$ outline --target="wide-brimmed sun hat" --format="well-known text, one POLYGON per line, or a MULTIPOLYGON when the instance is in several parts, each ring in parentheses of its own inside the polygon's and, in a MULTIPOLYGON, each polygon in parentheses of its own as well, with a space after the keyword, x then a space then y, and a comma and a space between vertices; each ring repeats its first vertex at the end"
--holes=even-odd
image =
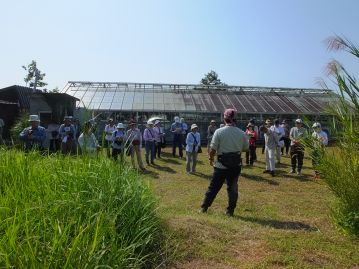
POLYGON ((321 128, 321 124, 319 122, 315 122, 312 127, 313 128, 321 128))
POLYGON ((198 128, 197 124, 192 124, 191 126, 191 130, 196 129, 194 128, 198 128))
POLYGON ((116 127, 118 129, 124 129, 125 128, 123 124, 124 123, 118 123, 116 127))
POLYGON ((38 115, 29 115, 29 120, 27 121, 32 122, 40 122, 40 119, 38 115))
POLYGON ((147 121, 147 125, 154 125, 153 121, 149 121, 151 120, 147 121))
POLYGON ((295 123, 299 123, 302 124, 302 120, 301 119, 297 119, 296 118, 295 123))

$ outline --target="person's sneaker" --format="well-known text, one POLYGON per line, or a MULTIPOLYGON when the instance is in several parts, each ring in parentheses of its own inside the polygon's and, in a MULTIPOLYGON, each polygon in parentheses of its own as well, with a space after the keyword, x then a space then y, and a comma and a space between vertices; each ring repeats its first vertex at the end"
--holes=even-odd
POLYGON ((296 173, 295 172, 294 168, 293 170, 292 168, 289 173, 292 174, 296 173))
POLYGON ((226 216, 233 217, 234 216, 234 212, 227 210, 225 214, 226 216))
POLYGON ((298 170, 297 173, 297 175, 300 175, 298 176, 302 175, 302 174, 300 170, 298 170))
POLYGON ((150 163, 153 165, 155 165, 155 163, 153 162, 150 163))
POLYGON ((270 173, 270 170, 264 170, 263 173, 270 173))
POLYGON ((204 214, 202 213, 207 213, 207 208, 203 208, 203 207, 199 209, 198 212, 199 213, 204 214))

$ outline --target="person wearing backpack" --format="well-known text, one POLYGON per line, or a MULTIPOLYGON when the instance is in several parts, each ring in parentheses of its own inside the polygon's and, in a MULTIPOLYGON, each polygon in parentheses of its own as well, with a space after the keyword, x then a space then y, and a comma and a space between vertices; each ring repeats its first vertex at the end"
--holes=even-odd
POLYGON ((196 124, 192 124, 191 126, 191 130, 192 131, 187 134, 186 143, 186 172, 187 174, 196 172, 197 157, 198 151, 201 145, 200 133, 198 131, 198 127, 196 124), (191 167, 191 161, 192 163, 192 170, 191 167))
POLYGON ((236 206, 238 198, 238 180, 241 170, 241 152, 248 151, 249 145, 248 138, 243 131, 236 127, 235 113, 235 109, 226 109, 224 112, 224 120, 225 126, 216 130, 213 136, 210 147, 211 147, 209 159, 210 165, 214 167, 214 172, 203 202, 199 211, 201 213, 206 213, 225 181, 227 182, 228 204, 226 212, 226 216, 233 216, 236 206), (215 155, 217 155, 218 161, 214 162, 215 155))

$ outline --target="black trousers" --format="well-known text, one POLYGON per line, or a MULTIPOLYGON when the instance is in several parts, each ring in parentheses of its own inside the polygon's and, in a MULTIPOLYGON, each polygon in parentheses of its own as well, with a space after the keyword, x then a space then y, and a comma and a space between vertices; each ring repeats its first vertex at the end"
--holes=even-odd
POLYGON ((289 152, 290 145, 291 141, 288 137, 284 137, 283 139, 284 143, 285 146, 281 148, 281 153, 284 154, 284 147, 286 150, 286 154, 290 153, 289 152))
POLYGON ((182 157, 183 157, 183 149, 182 134, 174 134, 173 143, 173 145, 172 154, 174 158, 176 154, 176 147, 180 148, 179 149, 179 156, 182 157))
POLYGON ((211 206, 215 198, 225 181, 226 181, 227 187, 228 199, 228 203, 227 212, 233 213, 236 207, 237 202, 238 198, 238 179, 241 171, 241 167, 239 166, 234 168, 228 169, 224 169, 214 168, 214 172, 203 202, 201 207, 206 209, 211 206))
POLYGON ((256 146, 254 145, 249 145, 249 151, 246 152, 246 164, 248 164, 253 165, 253 164, 256 159, 256 146))
POLYGON ((112 156, 117 162, 118 156, 119 154, 121 159, 122 159, 122 149, 120 149, 112 148, 112 156))
POLYGON ((156 142, 155 145, 155 157, 157 156, 159 159, 161 156, 162 142, 156 142))
POLYGON ((290 149, 291 163, 292 170, 295 170, 297 167, 299 172, 300 171, 301 171, 303 165, 304 153, 304 146, 300 145, 292 145, 290 149))

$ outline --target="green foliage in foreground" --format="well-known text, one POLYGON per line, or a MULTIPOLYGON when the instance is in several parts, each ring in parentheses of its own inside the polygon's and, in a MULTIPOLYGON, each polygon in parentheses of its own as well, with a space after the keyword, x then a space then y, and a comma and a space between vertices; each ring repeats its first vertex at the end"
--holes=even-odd
MULTIPOLYGON (((338 199, 337 207, 333 210, 336 221, 345 231, 351 234, 359 235, 359 87, 355 78, 341 65, 337 62, 333 62, 329 64, 329 71, 337 85, 340 93, 340 97, 337 103, 332 104, 329 111, 335 118, 336 125, 338 132, 336 135, 338 139, 338 150, 332 153, 324 154, 319 168, 329 186, 338 199)), ((349 40, 338 37, 329 40, 329 48, 336 50, 343 50, 350 53, 357 59, 359 59, 359 50, 349 40)))
POLYGON ((31 268, 84 268, 107 267, 126 268, 153 267, 157 262, 161 252, 162 230, 159 219, 156 215, 155 209, 156 203, 150 190, 133 171, 114 163, 110 160, 87 157, 79 158, 56 156, 41 156, 35 152, 27 154, 15 151, 0 151, 0 267, 31 268))

